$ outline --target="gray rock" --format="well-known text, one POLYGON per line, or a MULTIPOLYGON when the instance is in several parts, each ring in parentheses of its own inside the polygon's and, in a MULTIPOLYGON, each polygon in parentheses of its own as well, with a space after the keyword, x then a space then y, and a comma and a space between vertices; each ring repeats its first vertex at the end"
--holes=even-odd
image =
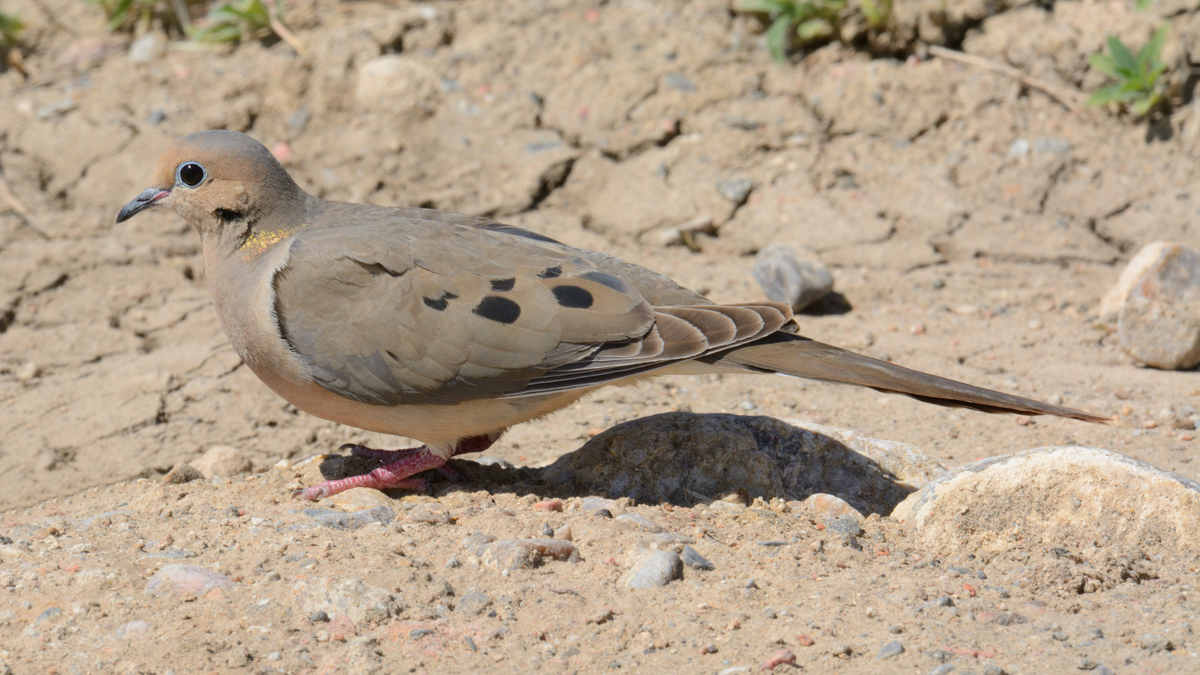
POLYGON ((57 607, 50 607, 39 614, 34 621, 34 625, 38 625, 55 617, 59 616, 63 613, 61 608, 57 607))
POLYGON ((658 504, 664 501, 692 506, 699 497, 712 497, 741 489, 750 497, 797 499, 816 492, 845 495, 855 509, 863 513, 888 514, 909 493, 945 471, 940 464, 912 446, 859 437, 854 434, 811 424, 800 428, 770 417, 665 413, 620 424, 591 439, 583 448, 562 457, 543 471, 542 477, 551 484, 570 485, 576 490, 627 496, 640 503, 658 504))
POLYGON ((480 592, 471 592, 463 596, 458 602, 455 608, 457 612, 473 616, 481 613, 488 607, 492 605, 492 599, 487 595, 480 592))
POLYGON ((883 645, 877 655, 878 659, 882 660, 894 657, 905 652, 905 650, 901 641, 895 640, 883 645))
POLYGON ((403 611, 405 607, 403 600, 387 590, 370 585, 359 579, 335 579, 315 577, 307 577, 299 580, 293 585, 292 590, 297 606, 304 615, 322 621, 344 615, 358 627, 372 623, 381 623, 403 611), (320 619, 321 615, 328 619, 320 619))
POLYGON ((1110 450, 1073 446, 1031 449, 1014 455, 989 458, 964 466, 910 496, 892 512, 892 518, 909 524, 917 538, 933 554, 989 553, 1010 550, 1019 544, 1032 548, 1075 547, 1079 541, 1095 541, 1103 547, 1128 546, 1138 551, 1152 545, 1157 553, 1200 552, 1200 483, 1110 450))
POLYGON ((1155 653, 1172 649, 1173 646, 1170 640, 1161 634, 1144 634, 1139 641, 1139 646, 1151 653, 1155 653))
POLYGON ((800 311, 830 293, 833 288, 833 278, 822 262, 814 256, 802 259, 793 248, 777 245, 770 245, 758 252, 752 272, 755 279, 772 301, 788 303, 795 311, 800 311))
POLYGON ((633 588, 651 588, 663 586, 676 579, 682 578, 683 563, 679 555, 669 551, 651 551, 639 559, 625 576, 624 585, 633 588))
POLYGON ((616 517, 616 522, 621 525, 649 533, 661 533, 666 531, 662 527, 655 523, 647 517, 637 513, 625 513, 616 517))
POLYGON ((1093 675, 1115 675, 1114 671, 1104 663, 1100 663, 1091 671, 1093 675))
POLYGON ((190 482, 196 480, 201 480, 205 478, 202 472, 189 464, 185 463, 178 463, 162 478, 162 484, 180 484, 190 482))
POLYGON ((748 179, 740 178, 730 178, 718 182, 716 188, 719 194, 730 202, 739 205, 746 201, 755 186, 754 182, 748 179))
POLYGON ((681 556, 682 562, 689 567, 696 569, 707 571, 711 571, 716 569, 714 564, 702 556, 690 546, 684 545, 681 556))
POLYGON ((373 523, 380 523, 387 524, 395 518, 394 510, 386 506, 377 507, 348 513, 323 509, 304 509, 303 513, 316 521, 322 526, 334 529, 346 530, 357 529, 373 523))
POLYGON ((947 675, 955 670, 956 666, 947 662, 936 667, 930 671, 930 675, 947 675))
POLYGON ((1116 325, 1121 308, 1138 282, 1172 244, 1162 241, 1155 241, 1142 247, 1126 266, 1120 275, 1117 281, 1106 293, 1100 301, 1097 310, 1100 319, 1106 323, 1116 325))
POLYGON ((858 518, 848 515, 841 515, 826 520, 827 531, 852 537, 857 537, 861 535, 863 531, 859 524, 858 518))
POLYGON ((1134 358, 1147 365, 1163 369, 1191 369, 1200 363, 1200 252, 1174 243, 1162 247, 1157 256, 1132 286, 1118 313, 1118 337, 1121 347, 1134 358))
POLYGON ((581 559, 576 546, 569 541, 554 539, 507 539, 486 544, 477 548, 474 553, 482 565, 495 569, 506 570, 532 568, 541 565, 546 558, 575 563, 581 559))
POLYGON ((173 594, 184 596, 201 596, 217 588, 232 588, 236 586, 235 582, 217 572, 201 567, 190 565, 171 564, 164 567, 151 577, 147 585, 147 593, 158 596, 173 594))

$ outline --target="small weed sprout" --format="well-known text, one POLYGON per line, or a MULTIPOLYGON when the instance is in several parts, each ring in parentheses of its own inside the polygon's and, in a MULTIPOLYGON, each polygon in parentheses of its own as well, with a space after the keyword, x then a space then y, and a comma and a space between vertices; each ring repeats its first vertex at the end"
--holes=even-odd
POLYGON ((1096 91, 1088 100, 1088 105, 1097 106, 1115 103, 1127 104, 1132 112, 1139 116, 1145 116, 1162 102, 1164 86, 1160 76, 1167 70, 1159 57, 1169 27, 1163 25, 1141 49, 1136 56, 1115 36, 1110 36, 1106 39, 1110 54, 1094 54, 1089 58, 1090 66, 1117 81, 1096 91))
POLYGON ((262 0, 234 0, 213 6, 208 13, 205 25, 197 28, 192 32, 191 37, 196 42, 208 44, 218 44, 235 43, 243 40, 264 38, 273 35, 271 11, 262 0))
MULTIPOLYGON (((793 34, 802 44, 834 36, 838 21, 838 14, 846 5, 846 0, 741 0, 736 7, 738 11, 768 15, 772 21, 766 32, 766 41, 769 52, 776 61, 784 61, 793 34)), ((881 5, 885 2, 890 6, 890 0, 879 0, 874 4, 881 5)))
POLYGON ((126 30, 131 30, 139 21, 148 24, 154 12, 157 0, 88 0, 89 3, 99 6, 104 12, 108 20, 108 26, 111 31, 126 30))

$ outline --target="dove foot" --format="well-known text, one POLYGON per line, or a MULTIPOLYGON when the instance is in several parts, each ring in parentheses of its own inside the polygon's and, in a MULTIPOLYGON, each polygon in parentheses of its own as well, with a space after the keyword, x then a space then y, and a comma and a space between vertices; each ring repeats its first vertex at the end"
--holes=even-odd
MULTIPOLYGON (((353 456, 388 462, 366 474, 335 480, 294 492, 293 497, 314 501, 357 487, 372 488, 377 490, 400 488, 426 492, 430 489, 426 481, 412 476, 430 469, 436 469, 452 482, 461 482, 465 480, 462 475, 445 465, 446 459, 428 450, 426 446, 396 450, 379 450, 356 444, 345 444, 339 450, 349 449, 353 456)), ((463 439, 457 442, 452 455, 484 451, 497 440, 489 436, 477 436, 463 439)))

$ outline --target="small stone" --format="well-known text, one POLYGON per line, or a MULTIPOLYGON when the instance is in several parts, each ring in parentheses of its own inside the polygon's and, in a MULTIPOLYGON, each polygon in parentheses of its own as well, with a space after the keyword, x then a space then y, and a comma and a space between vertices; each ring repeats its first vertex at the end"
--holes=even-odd
POLYGON ((573 536, 572 529, 570 524, 566 524, 553 531, 553 538, 569 541, 573 541, 573 536))
POLYGON ((1109 324, 1116 324, 1121 308, 1127 300, 1134 287, 1145 274, 1155 265, 1165 251, 1175 245, 1162 241, 1155 241, 1143 246, 1122 271, 1117 281, 1106 293, 1098 305, 1097 312, 1101 320, 1109 324))
POLYGON ((947 675, 955 670, 956 666, 947 662, 936 667, 930 671, 930 675, 947 675))
POLYGON ((754 182, 748 179, 742 178, 732 178, 719 181, 716 186, 718 193, 724 198, 736 205, 740 205, 745 203, 755 186, 754 182))
POLYGON ((902 642, 898 640, 894 640, 882 646, 877 655, 878 659, 882 660, 894 657, 905 652, 902 642))
POLYGON ((407 55, 389 54, 367 61, 358 67, 355 93, 358 103, 368 109, 389 109, 399 113, 415 112, 422 116, 434 113, 441 96, 441 88, 439 78, 435 72, 417 59, 407 55))
POLYGON ((796 311, 801 311, 833 290, 833 278, 822 262, 815 257, 800 260, 793 249, 778 245, 771 245, 761 250, 757 255, 752 274, 771 300, 788 303, 796 311))
POLYGON ((862 535, 863 531, 859 524, 859 519, 848 515, 843 515, 831 518, 826 521, 826 526, 828 531, 850 537, 857 537, 862 535))
POLYGON ((770 657, 760 666, 759 670, 772 670, 778 666, 784 664, 795 664, 796 660, 795 654, 789 650, 785 649, 781 649, 770 657))
POLYGON ((415 522, 435 524, 447 524, 452 523, 456 520, 449 512, 445 505, 438 503, 423 503, 417 505, 408 512, 404 519, 410 522, 415 522))
POLYGON ((474 616, 479 614, 492 605, 492 599, 487 595, 480 592, 471 592, 463 596, 458 602, 455 608, 456 612, 462 613, 470 616, 474 616))
POLYGON ((1135 359, 1154 368, 1186 370, 1200 364, 1200 252, 1174 243, 1165 247, 1132 286, 1118 313, 1118 339, 1121 347, 1135 359))
POLYGON ((1064 642, 1070 638, 1064 631, 1054 631, 1051 636, 1055 641, 1064 642))
POLYGON ((327 612, 323 611, 316 611, 311 613, 308 618, 310 622, 317 623, 326 623, 330 621, 330 618, 327 612))
POLYGON ((1090 658, 1084 657, 1077 661, 1076 668, 1080 670, 1093 670, 1098 664, 1090 658))
POLYGON ((592 512, 602 510, 608 511, 610 518, 613 511, 619 509, 619 505, 615 500, 597 497, 587 497, 582 500, 581 509, 586 512, 592 512))
POLYGON ((167 41, 164 35, 158 31, 149 31, 146 35, 133 41, 130 45, 129 52, 130 60, 135 63, 150 63, 158 61, 166 53, 167 41))
POLYGON ((50 607, 39 614, 34 621, 34 625, 38 625, 55 617, 59 616, 63 613, 61 608, 57 607, 50 607))
POLYGON ((661 527, 648 518, 640 514, 631 512, 622 514, 615 519, 617 523, 625 526, 634 528, 644 532, 653 533, 658 533, 666 531, 661 527))
POLYGON ((205 478, 211 478, 215 476, 228 477, 251 471, 253 467, 251 460, 241 450, 228 446, 214 446, 197 459, 188 462, 203 474, 205 478))
POLYGON ((747 589, 757 589, 758 587, 756 580, 753 578, 749 578, 744 582, 743 587, 747 589))
POLYGON ((1151 653, 1155 653, 1172 649, 1173 645, 1166 637, 1160 634, 1144 634, 1139 641, 1139 646, 1151 653))
POLYGON ((1091 671, 1093 675, 1115 675, 1114 671, 1105 664, 1101 663, 1091 671))
POLYGON ((638 560, 627 574, 625 585, 631 588, 651 588, 664 586, 674 580, 682 577, 683 564, 679 555, 669 551, 651 551, 638 560))
POLYGON ((539 502, 533 505, 533 509, 536 510, 554 512, 561 512, 563 509, 563 501, 556 499, 552 499, 539 502))
POLYGON ((236 586, 235 582, 221 574, 205 568, 191 565, 170 564, 165 566, 150 578, 146 591, 153 595, 162 596, 170 593, 187 597, 197 597, 202 596, 215 589, 232 588, 236 586))
POLYGON ((349 530, 358 529, 371 524, 377 523, 388 524, 395 518, 394 510, 385 506, 380 506, 374 508, 348 513, 323 509, 304 509, 303 513, 325 527, 341 530, 349 530))
POLYGON ((716 570, 715 565, 701 555, 694 549, 690 546, 684 545, 681 556, 682 562, 689 567, 696 569, 707 571, 716 570))
POLYGON ((41 372, 40 366, 36 363, 32 362, 26 362, 20 366, 15 370, 14 374, 18 381, 22 383, 28 383, 39 376, 41 372))
POLYGON ((477 548, 474 554, 482 565, 505 572, 514 569, 523 569, 537 567, 547 558, 558 561, 577 563, 580 559, 577 547, 570 542, 554 539, 507 539, 486 544, 477 548))
POLYGON ((773 619, 777 618, 777 613, 773 608, 767 607, 763 611, 763 617, 769 619, 773 619))
POLYGON ((164 475, 161 482, 165 485, 170 484, 180 484, 204 479, 204 475, 194 467, 186 463, 178 463, 168 473, 164 475))
POLYGON ((797 636, 796 640, 799 645, 805 647, 811 646, 815 643, 814 639, 810 636, 806 634, 802 634, 797 636))
POLYGON ((814 493, 800 503, 806 507, 822 521, 838 516, 852 516, 859 520, 863 520, 863 515, 844 500, 833 495, 818 493, 814 493))
POLYGON ((426 636, 434 634, 436 632, 432 629, 428 628, 414 628, 410 633, 410 637, 414 640, 418 640, 426 636))
POLYGON ((448 559, 445 565, 445 568, 450 569, 454 569, 461 568, 462 564, 457 558, 452 556, 452 557, 448 559))

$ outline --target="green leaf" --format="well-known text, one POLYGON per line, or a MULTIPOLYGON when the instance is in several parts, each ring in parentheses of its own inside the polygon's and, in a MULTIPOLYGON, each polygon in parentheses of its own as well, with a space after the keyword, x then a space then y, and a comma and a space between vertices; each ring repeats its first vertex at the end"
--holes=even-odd
POLYGON ((1137 63, 1133 56, 1125 45, 1116 36, 1108 36, 1107 43, 1113 59, 1118 69, 1124 71, 1132 73, 1137 69, 1137 63))
POLYGON ((1135 6, 1137 11, 1143 11, 1148 8, 1153 2, 1153 0, 1136 0, 1135 6))
POLYGON ((787 38, 792 21, 790 17, 786 16, 781 16, 773 22, 766 32, 766 41, 768 49, 775 61, 779 62, 783 62, 786 56, 787 38))
POLYGON ((736 11, 751 13, 760 13, 775 14, 783 12, 787 9, 788 4, 779 0, 740 0, 736 6, 736 11))
POLYGON ((1092 106, 1099 106, 1117 102, 1127 102, 1138 97, 1138 93, 1124 89, 1121 84, 1113 84, 1102 88, 1093 93, 1087 101, 1087 105, 1092 106))
POLYGON ((1138 116, 1145 116, 1157 105, 1160 99, 1160 95, 1155 92, 1137 101, 1131 106, 1131 110, 1138 116))
POLYGON ((1089 64, 1095 69, 1115 79, 1121 79, 1121 74, 1117 69, 1116 65, 1111 56, 1104 54, 1094 54, 1089 57, 1089 64))
POLYGON ((1153 35, 1149 42, 1146 43, 1139 52, 1137 59, 1139 70, 1144 73, 1149 73, 1161 67, 1166 68, 1161 64, 1160 55, 1161 51, 1169 26, 1170 25, 1162 25, 1153 35))
POLYGON ((802 42, 807 42, 819 38, 829 36, 832 32, 832 27, 829 21, 823 18, 810 18, 800 23, 797 27, 797 34, 802 42))

